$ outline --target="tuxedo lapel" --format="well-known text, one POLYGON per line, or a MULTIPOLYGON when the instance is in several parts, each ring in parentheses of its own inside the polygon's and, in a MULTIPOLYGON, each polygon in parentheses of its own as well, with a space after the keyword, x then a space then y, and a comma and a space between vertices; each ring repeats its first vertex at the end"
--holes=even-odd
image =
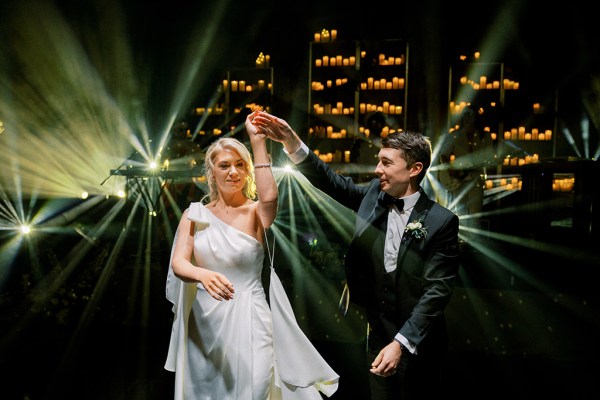
POLYGON ((380 192, 376 200, 373 204, 371 210, 367 213, 361 213, 360 210, 357 216, 356 223, 355 232, 355 236, 359 236, 363 234, 366 229, 372 224, 380 228, 385 232, 387 225, 382 222, 387 222, 387 218, 384 218, 384 214, 389 211, 389 207, 383 206, 383 200, 384 192, 380 192), (377 221, 381 221, 381 226, 377 226, 379 225, 377 221), (365 217, 362 217, 361 214, 366 215, 365 217))

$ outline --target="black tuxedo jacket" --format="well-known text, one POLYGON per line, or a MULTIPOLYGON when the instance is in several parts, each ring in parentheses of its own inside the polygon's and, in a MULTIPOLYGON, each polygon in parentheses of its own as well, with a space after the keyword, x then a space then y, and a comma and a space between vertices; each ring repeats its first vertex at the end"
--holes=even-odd
POLYGON ((399 251, 397 268, 391 275, 386 273, 383 260, 385 238, 389 208, 381 201, 384 193, 379 189, 379 178, 375 178, 366 186, 355 184, 351 178, 337 174, 313 152, 309 152, 308 157, 296 167, 316 187, 340 203, 356 212, 355 230, 345 258, 346 278, 350 294, 350 301, 365 308, 371 330, 381 340, 391 342, 398 332, 416 346, 418 354, 438 353, 446 348, 447 336, 444 315, 444 311, 451 298, 460 263, 458 240, 459 219, 455 214, 430 199, 423 191, 409 218, 409 223, 419 220, 427 230, 427 237, 419 239, 405 232, 399 251), (390 287, 393 291, 392 296, 387 295, 390 287))

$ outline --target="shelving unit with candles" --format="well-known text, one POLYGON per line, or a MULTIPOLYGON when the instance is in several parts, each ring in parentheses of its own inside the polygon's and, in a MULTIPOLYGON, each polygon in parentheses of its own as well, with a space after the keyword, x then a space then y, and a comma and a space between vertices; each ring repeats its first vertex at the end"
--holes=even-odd
POLYGON ((257 108, 270 112, 273 100, 273 84, 274 72, 272 67, 265 66, 254 68, 244 68, 232 69, 227 72, 227 79, 223 81, 226 96, 225 97, 229 110, 229 129, 232 130, 238 125, 243 124, 248 112, 257 108))
MULTIPOLYGON (((367 114, 375 112, 383 112, 390 120, 394 120, 393 129, 404 129, 406 125, 407 84, 408 60, 408 45, 404 40, 391 39, 378 41, 360 41, 360 76, 361 80, 359 84, 359 113, 360 121, 363 122, 367 114)), ((367 127, 360 127, 360 132, 369 136, 369 131, 362 131, 367 127)), ((383 136, 388 132, 384 131, 383 136)))
MULTIPOLYGON (((315 34, 315 41, 310 43, 309 54, 310 61, 309 76, 309 83, 310 87, 308 99, 309 119, 308 125, 309 129, 308 140, 316 150, 322 139, 330 139, 349 140, 357 129, 356 112, 356 92, 359 63, 358 45, 356 41, 338 41, 336 30, 320 32, 315 34)), ((333 160, 324 159, 329 162, 333 160)))
POLYGON ((188 130, 188 138, 193 138, 197 141, 212 140, 213 137, 222 135, 223 133, 233 131, 243 123, 248 112, 257 108, 271 112, 273 98, 274 71, 270 64, 270 56, 260 53, 253 68, 236 68, 230 69, 224 74, 223 79, 211 101, 211 105, 206 107, 195 107, 192 113, 197 120, 197 127, 195 134, 188 130))
POLYGON ((489 132, 496 146, 497 158, 503 161, 498 167, 499 172, 526 164, 539 162, 542 158, 555 157, 555 137, 554 132, 556 128, 554 98, 550 104, 541 102, 527 90, 527 85, 514 77, 513 72, 502 63, 489 63, 479 62, 480 54, 475 52, 472 60, 467 60, 467 56, 461 56, 460 61, 450 68, 449 105, 449 132, 456 128, 463 109, 470 104, 475 104, 481 110, 485 125, 484 129, 489 132))
MULTIPOLYGON (((310 43, 309 52, 308 141, 325 162, 344 164, 356 163, 359 146, 363 152, 375 139, 365 124, 366 117, 375 112, 383 113, 392 121, 396 122, 391 130, 404 128, 405 123, 408 49, 407 42, 400 40, 358 41, 340 41, 335 30, 324 30, 315 34, 315 41, 310 43)), ((391 127, 386 127, 382 132, 383 136, 389 132, 391 127)))

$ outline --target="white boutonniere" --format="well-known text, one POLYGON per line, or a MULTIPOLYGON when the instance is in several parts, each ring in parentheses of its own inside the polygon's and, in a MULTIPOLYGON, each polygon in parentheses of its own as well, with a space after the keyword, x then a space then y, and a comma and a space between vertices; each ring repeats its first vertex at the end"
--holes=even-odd
POLYGON ((416 239, 423 239, 427 237, 427 227, 423 226, 423 218, 419 219, 411 222, 406 225, 404 232, 402 241, 404 242, 408 240, 408 238, 413 237, 416 239))

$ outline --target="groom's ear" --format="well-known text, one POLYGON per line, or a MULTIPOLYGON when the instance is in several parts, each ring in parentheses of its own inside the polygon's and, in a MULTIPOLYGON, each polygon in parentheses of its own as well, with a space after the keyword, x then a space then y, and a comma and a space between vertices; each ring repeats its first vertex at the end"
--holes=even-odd
POLYGON ((409 169, 410 171, 410 176, 413 177, 419 175, 423 169, 423 163, 421 162, 416 162, 412 164, 409 169))

